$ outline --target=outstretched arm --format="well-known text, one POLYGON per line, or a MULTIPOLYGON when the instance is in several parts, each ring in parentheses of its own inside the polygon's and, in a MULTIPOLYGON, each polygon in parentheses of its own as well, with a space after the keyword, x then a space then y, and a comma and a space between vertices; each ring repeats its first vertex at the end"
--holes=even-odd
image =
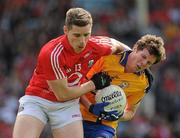
POLYGON ((131 50, 131 48, 125 44, 121 42, 116 40, 116 39, 111 38, 112 43, 113 45, 112 50, 112 54, 116 54, 121 52, 125 50, 131 50))

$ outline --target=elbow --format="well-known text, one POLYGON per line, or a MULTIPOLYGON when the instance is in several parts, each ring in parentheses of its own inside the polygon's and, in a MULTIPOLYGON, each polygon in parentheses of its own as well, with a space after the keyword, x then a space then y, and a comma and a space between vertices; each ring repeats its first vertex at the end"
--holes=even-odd
POLYGON ((57 97, 58 102, 65 102, 67 100, 65 98, 57 97))
POLYGON ((65 102, 72 99, 71 98, 71 97, 70 93, 66 90, 61 90, 57 91, 54 91, 54 93, 56 97, 56 99, 60 102, 65 102))

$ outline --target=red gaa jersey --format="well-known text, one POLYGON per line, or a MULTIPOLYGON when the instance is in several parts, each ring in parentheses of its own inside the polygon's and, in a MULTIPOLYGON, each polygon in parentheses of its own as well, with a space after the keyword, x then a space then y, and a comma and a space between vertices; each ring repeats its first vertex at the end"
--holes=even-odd
POLYGON ((49 87, 47 83, 47 80, 54 80, 67 78, 69 87, 70 86, 75 86, 79 84, 79 83, 87 73, 95 62, 102 56, 111 54, 111 45, 112 47, 111 39, 107 37, 99 36, 90 37, 90 38, 85 49, 80 53, 75 53, 73 49, 70 45, 69 43, 66 35, 63 35, 59 37, 50 41, 42 47, 42 48, 39 54, 37 64, 32 77, 26 89, 26 95, 30 95, 37 96, 44 98, 51 101, 57 101, 57 99, 54 94, 49 87))

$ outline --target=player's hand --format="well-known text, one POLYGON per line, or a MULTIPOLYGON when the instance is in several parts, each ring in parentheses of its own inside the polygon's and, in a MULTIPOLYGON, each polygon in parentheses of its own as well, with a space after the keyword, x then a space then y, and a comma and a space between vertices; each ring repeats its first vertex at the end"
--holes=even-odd
POLYGON ((110 84, 112 80, 108 74, 103 72, 99 72, 99 73, 94 74, 92 78, 91 79, 93 82, 96 88, 96 90, 102 89, 110 85, 110 84))
POLYGON ((109 104, 109 102, 103 102, 101 103, 91 104, 89 108, 89 112, 90 112, 95 115, 98 116, 100 116, 101 113, 106 111, 103 110, 105 109, 103 108, 109 104))
POLYGON ((111 113, 107 112, 101 113, 101 114, 99 118, 99 120, 104 120, 113 121, 117 121, 123 114, 123 113, 119 115, 120 114, 116 111, 115 111, 111 113))
POLYGON ((102 119, 106 120, 113 121, 119 117, 118 114, 117 110, 114 110, 106 112, 104 109, 104 107, 110 104, 109 102, 104 102, 100 103, 92 104, 91 105, 89 109, 89 113, 90 112, 95 115, 101 118, 102 119))
POLYGON ((98 116, 97 120, 99 121, 103 120, 114 121, 118 120, 123 114, 123 112, 120 116, 117 110, 110 111, 108 112, 104 110, 104 107, 108 105, 109 104, 111 103, 107 102, 103 102, 101 103, 91 104, 90 109, 89 107, 89 112, 90 112, 95 115, 98 116))

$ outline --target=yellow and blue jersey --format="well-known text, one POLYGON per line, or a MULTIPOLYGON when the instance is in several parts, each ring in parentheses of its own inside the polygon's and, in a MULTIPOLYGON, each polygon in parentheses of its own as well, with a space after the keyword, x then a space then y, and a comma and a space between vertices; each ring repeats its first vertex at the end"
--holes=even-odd
MULTIPOLYGON (((127 62, 128 56, 129 55, 131 51, 126 51, 118 55, 112 55, 103 57, 99 60, 98 60, 87 74, 87 78, 91 78, 94 74, 101 71, 106 72, 112 77, 112 84, 120 86, 124 91, 126 95, 128 105, 132 106, 138 104, 142 99, 145 95, 149 89, 152 83, 153 78, 150 72, 147 70, 141 72, 135 73, 125 73, 125 66, 127 62)), ((81 111, 83 116, 83 120, 96 122, 97 118, 96 116, 91 113, 82 105, 81 106, 81 111)), ((108 121, 104 120, 103 119, 102 124, 109 126, 115 129, 116 129, 118 125, 118 121, 108 121)), ((89 100, 93 103, 95 103, 95 95, 91 93, 87 93, 86 95, 89 100)))

